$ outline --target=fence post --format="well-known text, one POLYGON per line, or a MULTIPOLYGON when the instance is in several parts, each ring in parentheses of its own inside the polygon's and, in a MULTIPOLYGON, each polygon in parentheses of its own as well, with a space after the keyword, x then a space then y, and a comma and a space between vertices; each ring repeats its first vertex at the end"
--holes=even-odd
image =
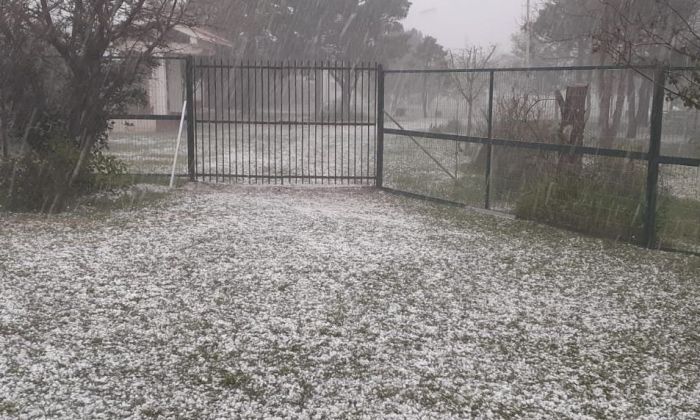
POLYGON ((187 116, 187 133, 188 167, 188 173, 190 181, 195 181, 196 179, 195 141, 195 117, 194 113, 195 107, 194 103, 195 73, 194 60, 192 56, 188 56, 186 59, 186 64, 185 77, 187 108, 186 112, 187 116))
POLYGON ((665 96, 666 68, 660 67, 655 71, 654 80, 654 88, 650 124, 650 140, 648 154, 648 163, 646 193, 646 214, 644 230, 644 245, 648 248, 653 248, 656 243, 656 221, 659 168, 659 160, 661 143, 663 120, 663 108, 665 96))
MULTIPOLYGON (((491 172, 493 147, 490 143, 487 146, 487 150, 485 176, 485 209, 490 209, 491 172)), ((494 78, 495 74, 494 71, 489 71, 489 91, 488 112, 487 117, 488 131, 487 135, 489 140, 493 138, 493 108, 494 86, 494 78)))
POLYGON ((377 104, 376 127, 377 146, 376 167, 376 186, 380 188, 383 187, 384 169, 384 116, 385 106, 384 104, 385 88, 384 84, 385 80, 385 76, 383 67, 380 63, 377 67, 377 104))

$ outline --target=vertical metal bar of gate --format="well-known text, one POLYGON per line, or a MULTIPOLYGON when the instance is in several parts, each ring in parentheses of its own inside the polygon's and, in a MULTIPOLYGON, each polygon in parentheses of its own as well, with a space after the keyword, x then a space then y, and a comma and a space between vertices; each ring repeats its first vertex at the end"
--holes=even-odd
POLYGON ((341 62, 339 70, 340 84, 341 89, 340 96, 340 144, 340 170, 341 184, 345 184, 345 160, 346 156, 345 151, 345 129, 344 124, 346 119, 345 114, 346 100, 347 100, 345 91, 346 89, 346 83, 344 69, 345 64, 341 62))
POLYGON ((278 182, 278 176, 277 163, 278 165, 277 156, 277 121, 278 123, 277 112, 277 67, 272 74, 272 81, 273 103, 273 111, 272 118, 275 123, 274 128, 273 138, 274 144, 273 156, 274 162, 274 168, 275 184, 279 183, 278 182))
POLYGON ((384 163, 384 104, 385 82, 385 76, 382 64, 378 65, 376 73, 377 77, 376 110, 376 181, 376 187, 383 187, 384 163))
POLYGON ((295 59, 293 64, 294 94, 294 131, 295 135, 294 139, 295 149, 295 154, 294 158, 295 164, 295 169, 294 173, 295 177, 295 185, 299 180, 299 150, 298 127, 298 67, 297 62, 295 59))
MULTIPOLYGON (((367 94, 368 98, 367 105, 367 122, 371 123, 373 119, 375 122, 375 132, 377 121, 372 112, 373 108, 372 104, 373 88, 372 82, 374 79, 374 85, 376 88, 378 71, 377 68, 376 63, 374 63, 374 71, 369 71, 367 75, 368 76, 367 83, 367 94)), ((367 137, 368 139, 366 155, 367 159, 367 176, 369 178, 372 170, 371 157, 375 147, 377 139, 375 135, 373 140, 372 130, 372 126, 368 124, 367 129, 367 137)), ((374 97, 374 103, 378 102, 377 101, 376 91, 374 97)))
POLYGON ((253 72, 253 115, 252 119, 253 125, 253 137, 248 140, 254 143, 254 183, 258 184, 258 169, 259 165, 258 146, 258 73, 257 68, 258 64, 257 60, 255 60, 252 68, 253 72))
MULTIPOLYGON (((272 135, 270 112, 272 102, 271 93, 271 67, 269 59, 267 65, 266 83, 267 107, 265 110, 265 119, 267 122, 267 167, 268 179, 267 177, 268 184, 272 184, 272 170, 274 166, 271 160, 275 156, 272 152, 274 143, 272 135)), ((276 184, 276 177, 275 182, 276 184)))
MULTIPOLYGON (((228 169, 227 173, 229 182, 231 181, 232 177, 232 155, 233 155, 231 138, 232 136, 231 130, 232 126, 231 119, 232 121, 231 112, 231 67, 227 61, 226 85, 227 101, 227 121, 226 125, 227 129, 228 149, 228 169)), ((223 59, 222 64, 223 66, 223 59)))
POLYGON ((324 83, 323 85, 324 77, 324 62, 321 60, 319 73, 316 82, 320 87, 315 85, 315 102, 317 106, 320 104, 320 110, 319 114, 320 128, 321 152, 320 160, 321 170, 321 183, 325 185, 325 178, 326 174, 324 161, 326 152, 325 147, 326 143, 324 140, 324 122, 325 124, 324 115, 324 83), (320 98, 316 96, 320 93, 320 98))
MULTIPOLYGON (((252 163, 251 143, 251 139, 252 131, 250 122, 248 120, 248 123, 244 123, 244 125, 247 129, 247 136, 244 140, 244 143, 247 143, 247 172, 243 175, 246 175, 245 180, 247 177, 247 182, 250 183, 250 176, 252 172, 251 161, 252 163)), ((244 116, 249 120, 251 115, 250 102, 250 62, 248 59, 246 62, 247 66, 245 67, 246 79, 246 89, 244 93, 246 100, 246 111, 244 116)), ((243 72, 243 65, 242 70, 243 72)))
MULTIPOLYGON (((314 61, 313 66, 314 89, 313 92, 313 109, 314 131, 314 179, 315 177, 317 180, 318 174, 317 168, 318 152, 317 138, 318 134, 318 111, 317 107, 318 103, 316 84, 318 81, 318 66, 316 61, 314 61)), ((311 88, 311 83, 309 80, 309 88, 311 88)), ((311 90, 310 90, 309 94, 311 98, 311 90)))
MULTIPOLYGON (((364 184, 366 180, 365 180, 363 175, 364 173, 364 147, 364 126, 361 126, 360 131, 360 157, 361 161, 360 168, 361 184, 364 184)), ((363 100, 367 100, 364 97, 364 95, 365 69, 360 74, 360 94, 363 96, 363 100)), ((360 121, 364 124, 364 101, 360 105, 360 121)), ((360 67, 365 67, 363 62, 360 67)), ((368 63, 366 67, 370 67, 368 63)))
POLYGON ((353 96, 354 100, 353 119, 353 160, 352 158, 353 165, 353 184, 357 184, 358 179, 357 178, 357 122, 358 124, 357 115, 357 102, 358 98, 357 93, 358 76, 357 63, 352 75, 353 85, 353 96))
POLYGON ((188 171, 189 181, 196 181, 196 164, 195 141, 195 125, 196 117, 194 113, 195 111, 194 95, 195 73, 195 65, 193 57, 189 56, 186 59, 185 80, 187 108, 187 129, 188 171))
POLYGON ((300 137, 296 140, 300 142, 300 153, 299 157, 301 172, 301 177, 298 181, 302 184, 305 184, 307 173, 307 166, 308 162, 305 163, 305 155, 306 147, 305 143, 307 132, 305 135, 305 100, 304 73, 305 61, 299 61, 296 78, 298 85, 299 100, 298 109, 298 124, 300 133, 300 137))

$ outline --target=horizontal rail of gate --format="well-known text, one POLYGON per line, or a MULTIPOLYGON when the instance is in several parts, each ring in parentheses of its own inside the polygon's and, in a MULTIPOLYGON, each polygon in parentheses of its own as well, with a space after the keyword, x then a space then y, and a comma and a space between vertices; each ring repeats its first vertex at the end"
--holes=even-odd
POLYGON ((351 64, 335 62, 234 62, 224 59, 204 58, 194 60, 190 82, 193 86, 193 152, 194 176, 199 180, 215 182, 240 182, 274 184, 296 183, 341 184, 375 184, 377 169, 377 65, 363 63, 351 64))

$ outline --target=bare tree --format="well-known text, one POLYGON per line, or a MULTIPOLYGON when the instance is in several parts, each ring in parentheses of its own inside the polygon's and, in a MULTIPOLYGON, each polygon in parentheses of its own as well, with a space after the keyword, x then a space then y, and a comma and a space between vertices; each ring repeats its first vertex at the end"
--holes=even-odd
MULTIPOLYGON (((483 73, 476 72, 472 73, 450 73, 457 90, 467 103, 467 136, 472 136, 473 124, 474 104, 477 98, 483 94, 489 83, 488 80, 483 77, 483 73)), ((472 46, 464 49, 453 51, 449 51, 450 66, 453 68, 482 69, 487 67, 491 62, 494 57, 497 46, 493 45, 486 48, 476 46, 472 46)))

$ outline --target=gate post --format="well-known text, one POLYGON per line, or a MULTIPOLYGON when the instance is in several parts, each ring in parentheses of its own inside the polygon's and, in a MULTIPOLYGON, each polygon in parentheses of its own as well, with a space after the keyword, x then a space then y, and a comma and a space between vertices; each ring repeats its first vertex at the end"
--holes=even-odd
POLYGON ((186 112, 187 116, 187 131, 188 169, 189 181, 196 181, 195 139, 195 117, 194 113, 195 107, 194 102, 195 68, 193 56, 186 56, 186 62, 185 79, 187 108, 186 112))
MULTIPOLYGON (((490 209, 491 173, 493 147, 491 143, 487 143, 487 153, 485 165, 485 209, 490 209)), ((488 111, 487 117, 488 131, 488 138, 490 141, 493 137, 493 116, 494 94, 494 81, 495 75, 494 71, 489 71, 489 88, 488 111)))
POLYGON ((384 166, 384 116, 385 106, 384 102, 385 86, 385 75, 382 64, 377 65, 377 104, 376 127, 377 145, 376 168, 376 187, 383 188, 384 166))
POLYGON ((665 95, 666 69, 660 66, 655 72, 654 79, 654 89, 651 114, 650 127, 650 141, 648 155, 648 162, 646 192, 646 206, 644 232, 644 245, 648 248, 653 248, 656 243, 656 220, 658 188, 659 166, 659 161, 663 122, 663 108, 665 95))

